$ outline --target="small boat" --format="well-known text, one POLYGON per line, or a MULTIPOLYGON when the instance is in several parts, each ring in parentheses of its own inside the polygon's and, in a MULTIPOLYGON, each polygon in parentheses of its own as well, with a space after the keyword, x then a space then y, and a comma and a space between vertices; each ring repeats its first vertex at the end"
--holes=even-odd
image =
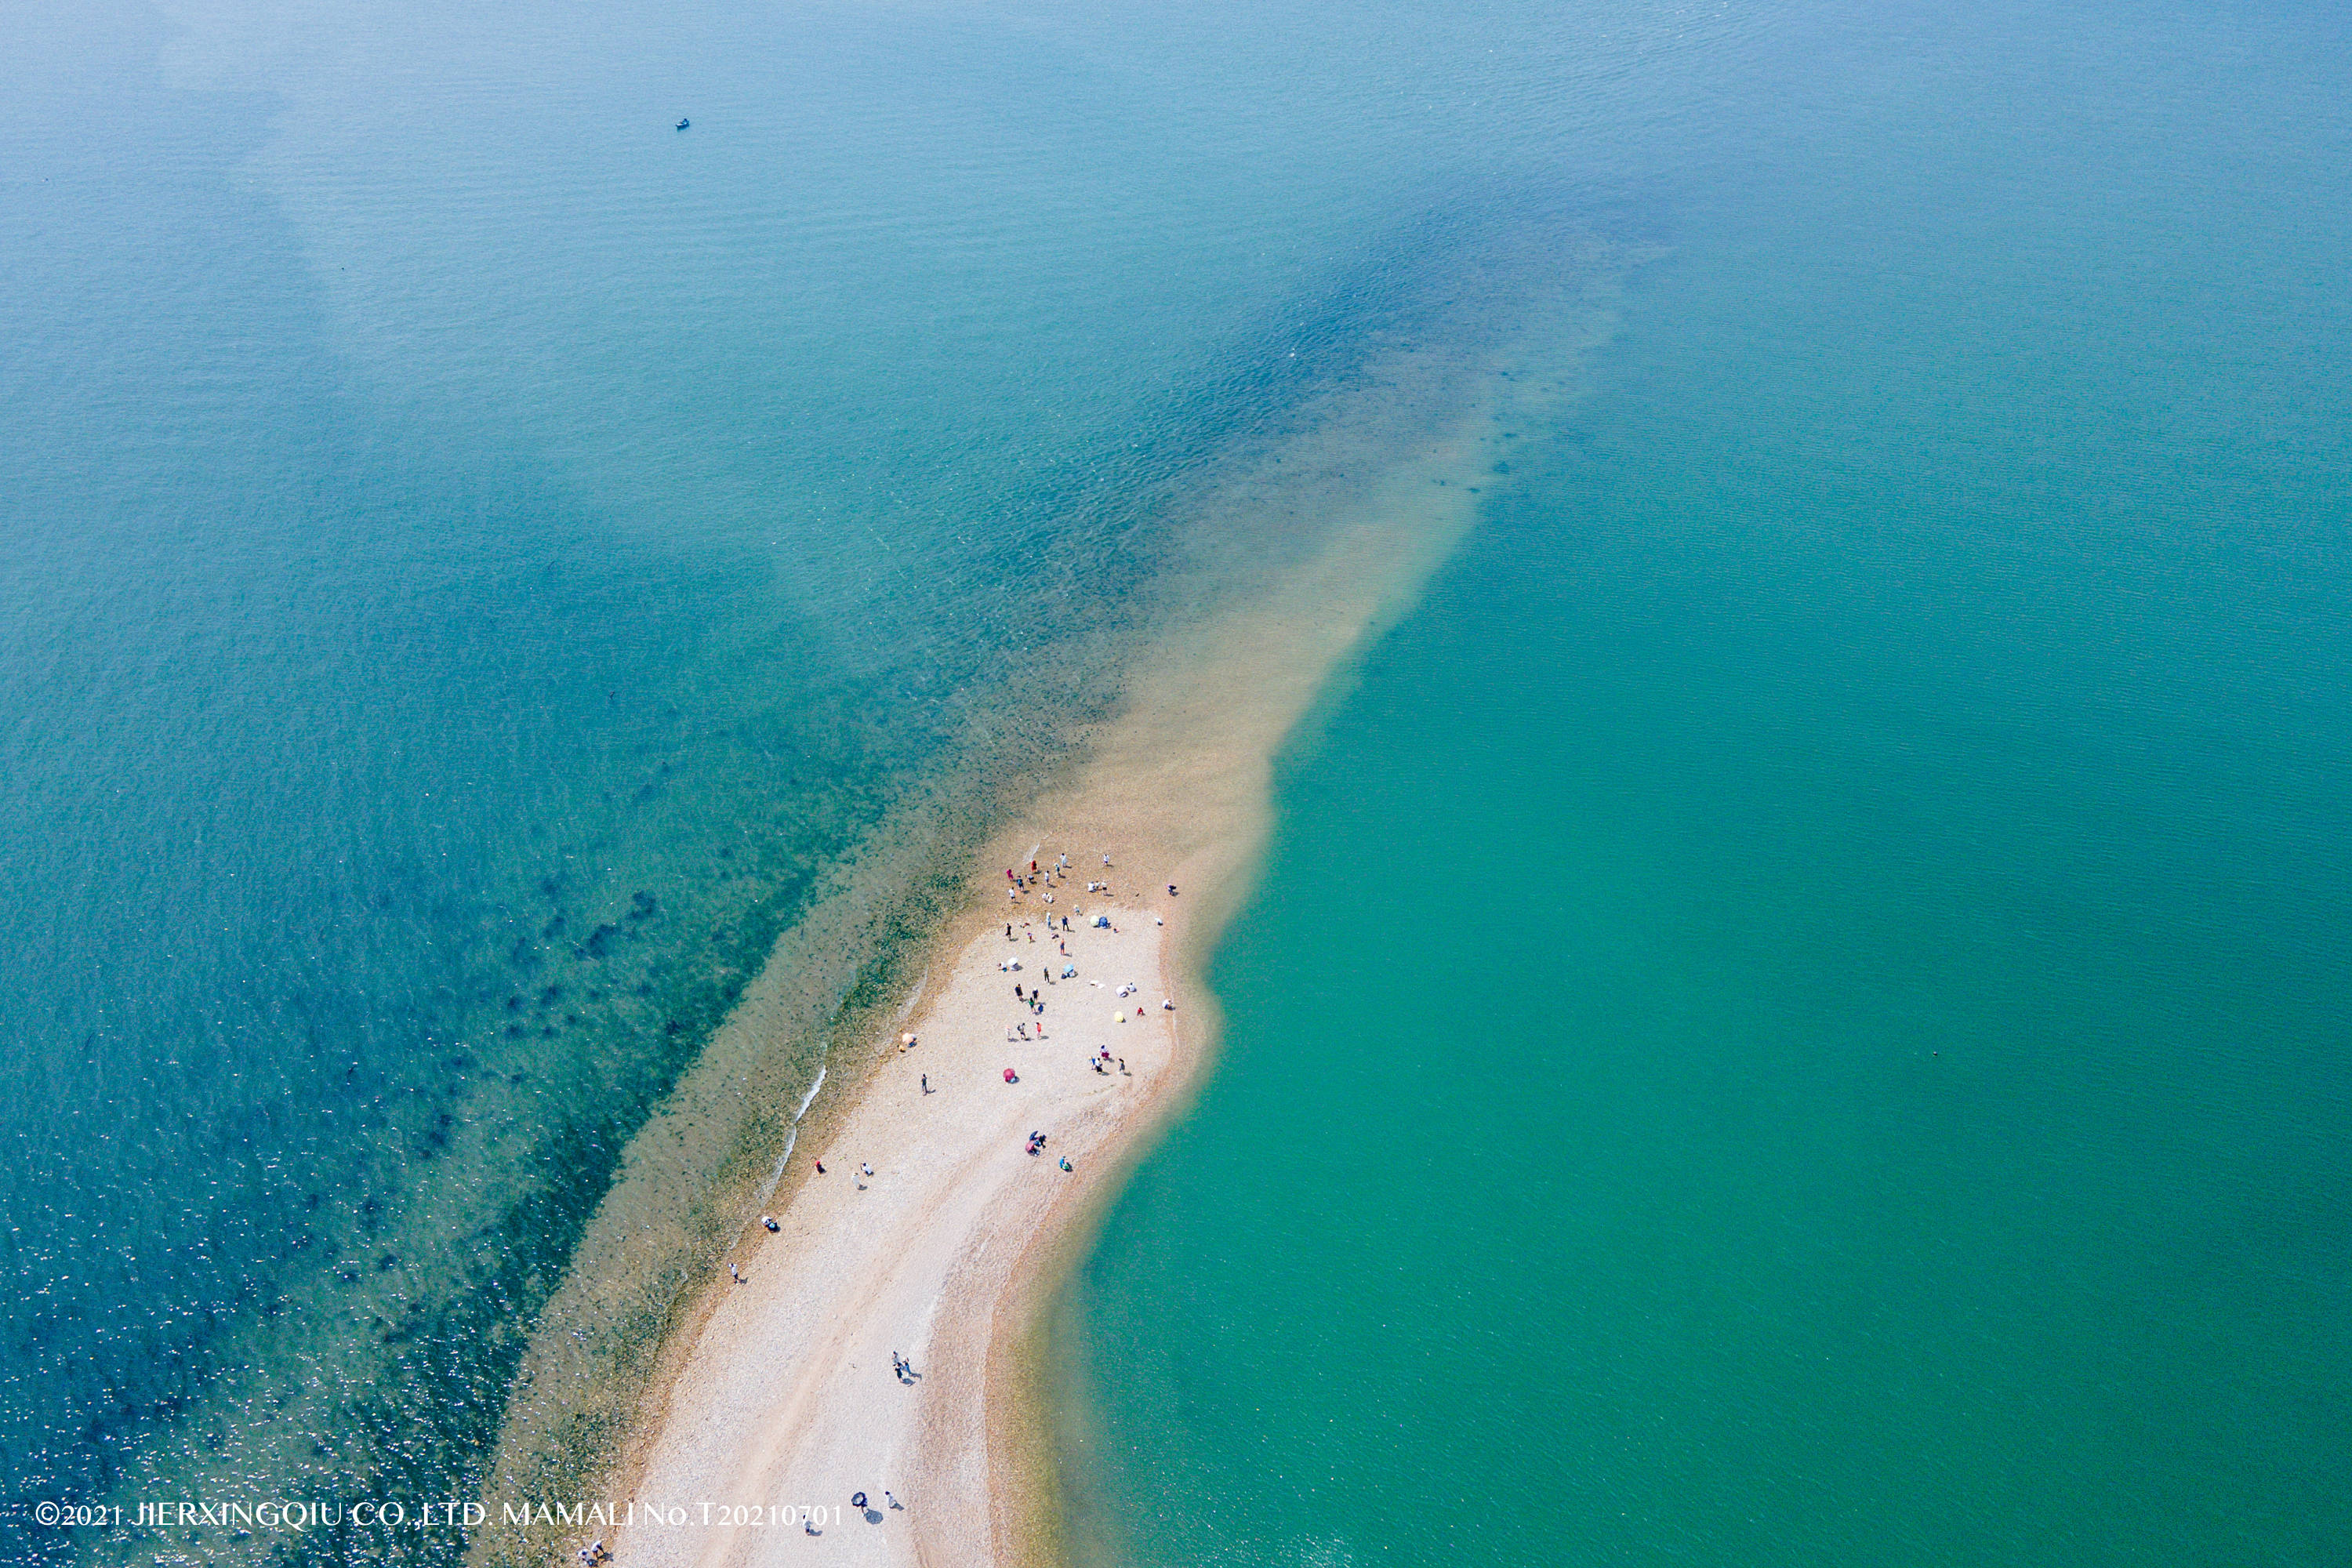
POLYGON ((690 126, 690 120, 683 118, 677 124, 676 129, 680 132, 686 131, 690 126))

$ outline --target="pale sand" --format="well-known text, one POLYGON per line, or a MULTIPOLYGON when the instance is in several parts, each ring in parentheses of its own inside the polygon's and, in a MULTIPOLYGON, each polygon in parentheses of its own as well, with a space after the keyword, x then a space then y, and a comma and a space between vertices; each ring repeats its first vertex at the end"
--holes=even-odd
POLYGON ((1024 1562, 1029 1555, 1021 1352, 1062 1240, 1118 1176, 1139 1137, 1174 1107, 1201 1068, 1214 1027, 1195 969, 1238 900, 1266 829, 1272 755, 1381 611, 1411 592, 1469 518, 1468 496, 1432 487, 1432 473, 1460 473, 1468 435, 1396 471, 1354 524, 1269 594, 1155 651, 1079 776, 1001 838, 975 874, 974 905, 908 1022, 919 1045, 886 1054, 827 1136, 795 1150, 797 1186, 776 1210, 780 1234, 753 1227, 735 1254, 747 1279, 716 1302, 628 1468, 637 1521, 607 1538, 624 1565, 735 1565, 804 1560, 946 1564, 1024 1562), (1066 851, 1073 863, 1048 906, 1037 891, 1008 902, 1003 867, 1026 868, 1034 843, 1041 868, 1066 851), (1006 1043, 1015 1023, 1037 1024, 1012 993, 1048 975, 1045 1042, 1006 1043), (826 1510, 819 1540, 772 1511, 800 1506, 826 1510), (1073 916, 1067 959, 1042 931, 1048 913, 1073 916), (1099 1047, 1125 1059, 1126 1071, 1097 1075, 1086 1063, 1099 1047), (677 1528, 646 1523, 647 1504, 687 1510, 677 1528), (756 1528, 719 1523, 737 1505, 764 1510, 756 1528), (893 1376, 892 1352, 907 1354, 921 1375, 909 1386, 893 1376), (869 1524, 848 1507, 863 1490, 879 1516, 869 1524), (1043 1155, 1024 1152, 1032 1129, 1050 1135, 1043 1155), (1086 882, 1108 879, 1113 896, 1088 895, 1086 882), (1094 912, 1112 914, 1112 931, 1084 924, 1094 912))

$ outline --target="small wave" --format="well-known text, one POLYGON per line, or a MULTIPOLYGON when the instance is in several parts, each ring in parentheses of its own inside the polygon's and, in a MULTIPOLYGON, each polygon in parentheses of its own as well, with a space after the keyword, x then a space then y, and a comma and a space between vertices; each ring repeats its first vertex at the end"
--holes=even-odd
POLYGON ((793 1121, 795 1125, 803 1116, 819 1091, 825 1078, 826 1068, 821 1066, 814 1080, 795 1110, 793 1121))
POLYGON ((764 1209, 781 1181, 789 1163, 797 1141, 797 1126, 788 1131, 787 1140, 769 1176, 760 1188, 751 1204, 753 1209, 764 1209))

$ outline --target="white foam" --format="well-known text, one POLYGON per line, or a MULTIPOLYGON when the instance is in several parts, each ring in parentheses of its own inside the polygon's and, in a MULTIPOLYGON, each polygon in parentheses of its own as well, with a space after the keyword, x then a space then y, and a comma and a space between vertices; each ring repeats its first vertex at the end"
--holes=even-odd
POLYGON ((796 1124, 804 1114, 822 1087, 827 1069, 821 1066, 816 1078, 796 1110, 792 1121, 796 1124))
POLYGON ((786 1169, 797 1140, 797 1128, 793 1127, 788 1133, 787 1141, 771 1174, 760 1190, 751 1205, 755 1208, 764 1208, 772 1195, 786 1169))

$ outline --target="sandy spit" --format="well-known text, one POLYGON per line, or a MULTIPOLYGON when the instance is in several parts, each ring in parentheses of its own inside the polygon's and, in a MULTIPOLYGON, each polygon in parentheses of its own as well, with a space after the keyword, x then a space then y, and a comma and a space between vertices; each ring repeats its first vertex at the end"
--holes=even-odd
POLYGON ((1469 497, 1432 484, 1432 471, 1460 472, 1461 450, 1444 442, 1391 474, 1361 517, 1276 584, 1151 650, 1086 766, 997 839, 972 874, 970 910, 950 931, 914 1007, 872 1045, 872 1066, 847 1108, 800 1145, 771 1212, 778 1229, 755 1224, 732 1254, 742 1275, 703 1320, 615 1494, 623 1522, 599 1534, 620 1564, 711 1568, 809 1560, 945 1565, 1027 1562, 1048 1551, 1034 1475, 1034 1391, 1022 1355, 1070 1237, 1114 1187, 1139 1141, 1180 1105, 1207 1060, 1215 1019, 1197 984, 1198 967, 1242 896, 1266 831, 1272 756, 1370 628, 1412 590, 1469 519, 1469 497), (1018 889, 1004 873, 1048 872, 1066 854, 1068 869, 1018 889), (1042 1015, 1014 994, 1043 991, 1042 1015))
POLYGON ((1269 830, 1273 759, 1318 703, 1342 690, 1354 653, 1403 609, 1468 526, 1517 426, 1579 394, 1582 353, 1607 336, 1622 257, 1594 251, 1509 353, 1456 358, 1412 350, 1286 447, 1279 481, 1235 489, 1232 505, 1318 520, 1268 562, 1203 561, 1196 613, 1134 658, 1117 714, 1092 735, 1081 763, 1032 800, 982 850, 910 994, 832 1057, 826 1103, 797 1128, 764 1217, 748 1217, 715 1281, 658 1347, 660 1365, 596 1494, 596 1516, 476 1543, 483 1561, 562 1562, 597 1541, 623 1568, 738 1568, 808 1561, 950 1567, 1053 1563, 1061 1556, 1044 1401, 1053 1342, 1040 1329, 1063 1277, 1133 1162, 1202 1080, 1218 1021, 1198 977, 1245 893, 1269 830), (1451 423, 1426 422, 1433 403, 1453 406, 1451 423))

